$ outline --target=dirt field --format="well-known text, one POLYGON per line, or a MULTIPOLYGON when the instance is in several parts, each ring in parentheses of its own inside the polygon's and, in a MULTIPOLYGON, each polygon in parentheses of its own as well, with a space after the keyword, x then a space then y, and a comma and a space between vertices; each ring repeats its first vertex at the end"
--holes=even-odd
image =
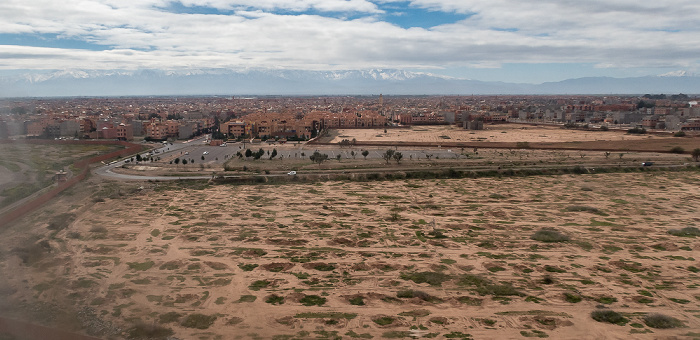
MULTIPOLYGON (((543 337, 571 339, 590 338, 648 339, 697 336, 700 331, 700 296, 698 292, 700 237, 672 236, 700 232, 698 172, 671 172, 461 180, 423 180, 211 187, 195 183, 185 185, 156 183, 124 184, 96 183, 71 191, 45 209, 2 232, 1 272, 0 291, 5 311, 33 306, 57 306, 76 314, 74 322, 97 334, 112 334, 118 338, 148 334, 171 334, 181 339, 408 338, 412 336, 430 338, 483 339, 543 337), (616 324, 593 321, 591 312, 610 310, 621 314, 616 324), (657 312, 681 321, 680 328, 659 329, 657 312)), ((39 320, 54 324, 62 313, 43 307, 39 320)))

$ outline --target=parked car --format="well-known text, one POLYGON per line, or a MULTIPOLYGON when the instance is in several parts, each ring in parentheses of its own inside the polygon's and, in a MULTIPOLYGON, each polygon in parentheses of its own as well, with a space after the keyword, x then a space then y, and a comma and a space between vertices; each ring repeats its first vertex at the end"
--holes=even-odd
POLYGON ((651 162, 647 161, 649 162, 644 162, 643 161, 642 166, 651 166, 655 163, 651 162))
POLYGON ((295 175, 298 173, 295 171, 292 171, 288 172, 288 175, 295 175))

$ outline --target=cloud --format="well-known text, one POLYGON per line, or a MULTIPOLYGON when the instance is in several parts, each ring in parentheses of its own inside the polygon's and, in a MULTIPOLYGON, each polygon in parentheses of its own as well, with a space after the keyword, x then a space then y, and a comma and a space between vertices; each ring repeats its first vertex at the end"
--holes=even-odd
POLYGON ((54 34, 67 39, 75 39, 108 48, 105 52, 62 48, 58 38, 55 48, 0 45, 0 69, 52 69, 75 68, 114 69, 156 68, 167 69, 216 67, 227 68, 287 68, 316 70, 327 69, 479 67, 496 67, 503 63, 590 63, 603 67, 674 67, 697 68, 700 54, 700 5, 696 0, 668 0, 662 4, 645 0, 576 1, 568 0, 541 0, 535 3, 518 0, 467 1, 461 0, 412 0, 406 1, 376 0, 184 0, 178 4, 187 8, 201 7, 209 9, 206 13, 171 10, 174 2, 165 0, 126 1, 120 0, 67 0, 60 2, 44 0, 5 0, 0 3, 0 33, 22 35, 54 34), (403 9, 407 4, 411 7, 434 11, 469 14, 466 19, 429 28, 403 28, 382 20, 384 7, 403 9))

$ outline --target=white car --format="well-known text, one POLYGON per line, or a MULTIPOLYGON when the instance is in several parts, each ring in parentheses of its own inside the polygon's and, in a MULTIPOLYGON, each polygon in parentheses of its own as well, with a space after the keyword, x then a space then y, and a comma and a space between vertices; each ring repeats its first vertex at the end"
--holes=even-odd
POLYGON ((295 171, 291 171, 287 173, 289 174, 288 175, 292 176, 297 174, 297 172, 295 171))
POLYGON ((203 154, 204 155, 206 155, 210 153, 208 151, 204 151, 203 154))

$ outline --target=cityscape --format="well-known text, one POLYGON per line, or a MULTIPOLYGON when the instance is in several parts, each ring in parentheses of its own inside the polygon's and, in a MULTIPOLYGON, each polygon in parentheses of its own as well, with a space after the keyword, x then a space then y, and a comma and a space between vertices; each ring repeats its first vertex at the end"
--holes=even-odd
POLYGON ((529 339, 700 339, 700 3, 689 0, 643 1, 265 0, 68 0, 63 2, 2 0, 0 10, 0 340, 84 340, 529 339))

